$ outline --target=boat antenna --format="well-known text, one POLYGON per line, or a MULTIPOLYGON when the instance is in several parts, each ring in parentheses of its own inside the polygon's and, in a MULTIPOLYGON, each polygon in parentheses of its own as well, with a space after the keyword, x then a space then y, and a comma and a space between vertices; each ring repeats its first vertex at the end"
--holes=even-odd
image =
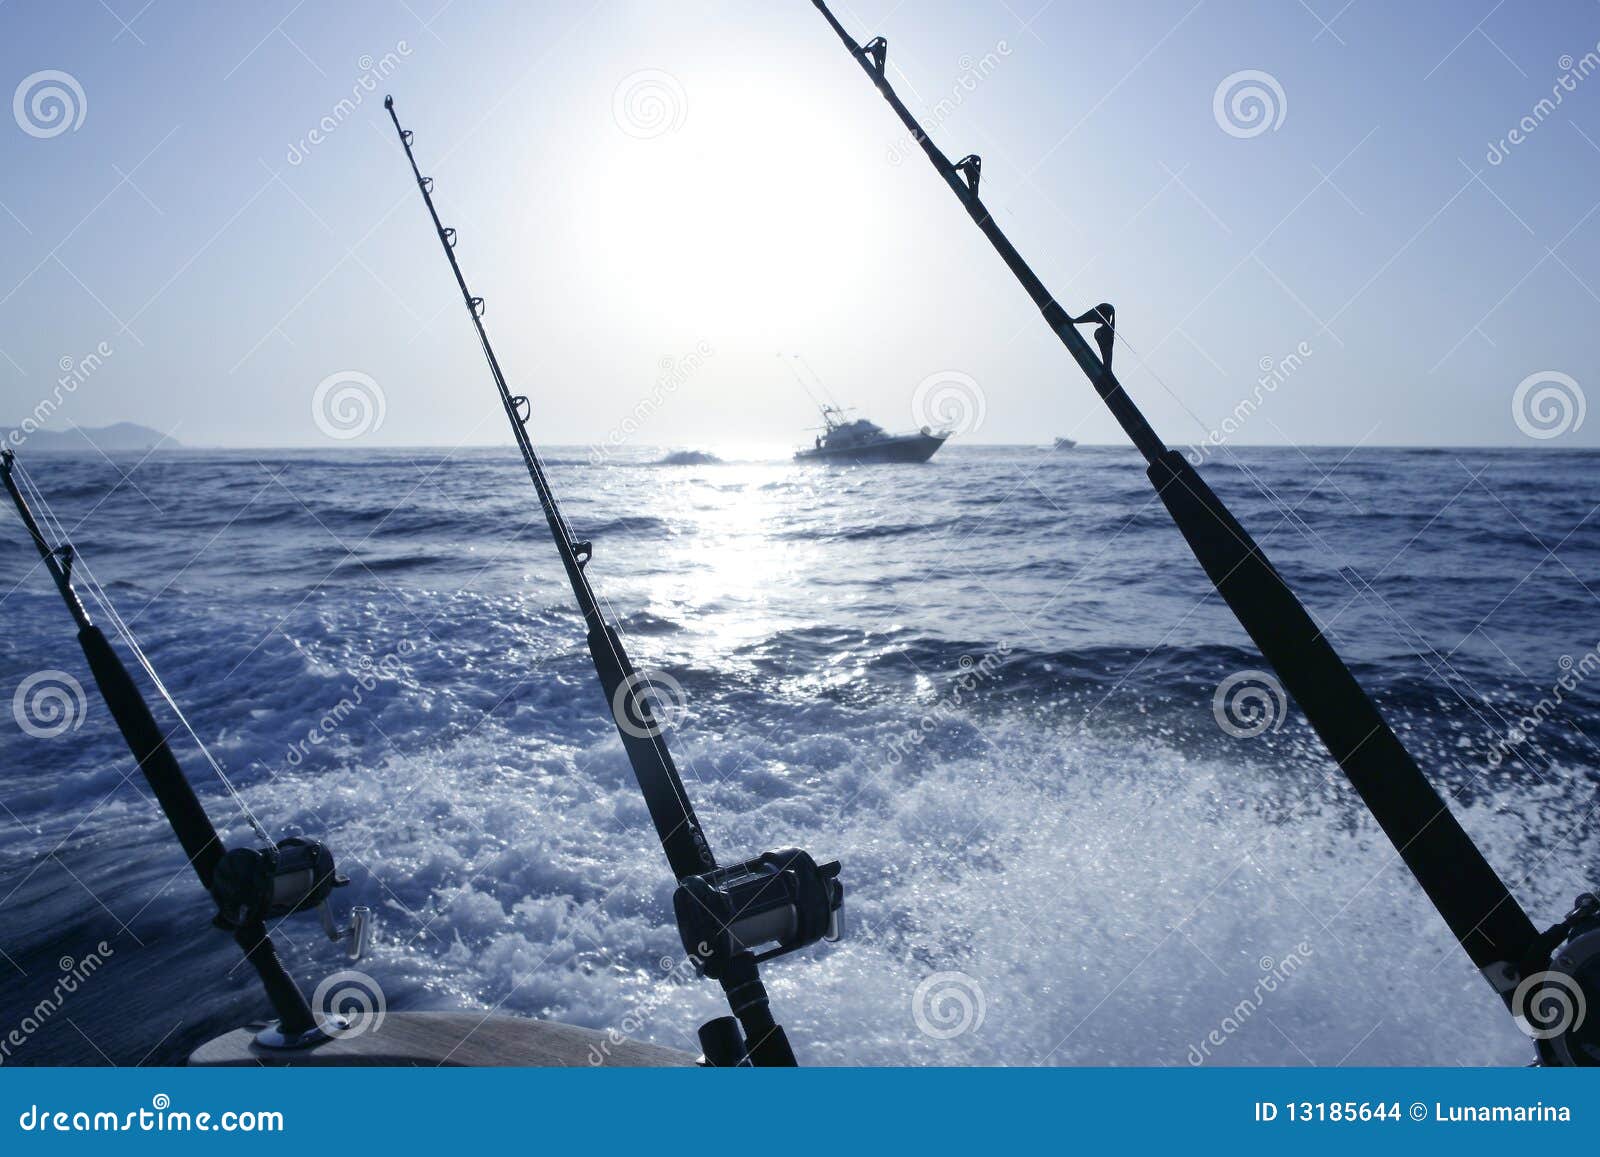
POLYGON ((813 3, 922 149, 930 162, 1027 293, 1148 465, 1147 475, 1212 583, 1278 675, 1471 959, 1539 1047, 1540 1058, 1548 1063, 1600 1064, 1600 1039, 1581 1036, 1583 1016, 1554 1035, 1538 1030, 1555 999, 1600 1007, 1600 899, 1585 893, 1564 922, 1540 934, 1263 551, 1184 457, 1166 447, 1112 371, 1116 310, 1104 302, 1075 318, 1067 313, 1013 246, 979 197, 981 161, 975 153, 951 163, 899 98, 886 75, 888 43, 882 36, 858 46, 822 0, 813 3), (1093 324, 1096 351, 1078 330, 1093 324))
POLYGON ((349 958, 358 960, 365 946, 369 915, 367 907, 352 907, 350 928, 336 929, 328 900, 333 889, 350 881, 336 871, 331 851, 316 841, 297 836, 274 843, 178 707, 129 628, 77 552, 11 448, 0 451, 0 477, 30 537, 78 628, 78 638, 96 685, 198 878, 219 906, 213 925, 230 932, 259 978, 279 1020, 256 1036, 257 1043, 270 1048, 302 1048, 329 1040, 344 1024, 338 1016, 319 1022, 300 989, 279 958, 265 922, 317 908, 330 939, 349 938, 349 958), (227 850, 130 674, 103 631, 91 619, 74 585, 75 571, 84 574, 87 588, 219 777, 262 846, 227 850), (32 509, 25 488, 44 516, 52 537, 47 537, 32 509))
POLYGON ((413 149, 414 133, 401 127, 391 95, 384 100, 471 319, 510 426, 536 492, 586 628, 589 651, 618 732, 677 884, 673 907, 684 949, 699 971, 721 983, 734 1016, 715 1019, 699 1029, 709 1065, 793 1066, 796 1061, 784 1030, 774 1021, 758 963, 841 934, 842 887, 837 861, 820 865, 805 851, 784 848, 729 867, 719 867, 663 737, 666 719, 658 719, 649 673, 635 670, 618 631, 604 616, 585 572, 594 552, 591 541, 578 539, 563 515, 528 432, 532 404, 526 395, 512 395, 484 327, 484 300, 471 294, 456 255, 457 230, 443 226, 432 197, 433 180, 421 174, 413 149))

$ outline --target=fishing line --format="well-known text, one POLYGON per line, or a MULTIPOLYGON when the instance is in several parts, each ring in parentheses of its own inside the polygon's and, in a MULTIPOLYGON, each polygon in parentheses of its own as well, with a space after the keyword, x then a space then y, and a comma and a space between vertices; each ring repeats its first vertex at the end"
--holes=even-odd
POLYGON ((26 469, 16 460, 14 470, 33 504, 42 513, 41 524, 53 540, 51 544, 56 551, 71 550, 73 576, 82 575, 85 589, 136 659, 167 706, 211 768, 259 840, 267 847, 274 847, 274 841, 176 701, 109 595, 77 548, 71 546, 65 528, 26 469))
MULTIPOLYGON (((565 513, 555 501, 544 473, 544 466, 533 447, 527 427, 532 418, 532 401, 528 399, 526 420, 513 404, 506 407, 513 419, 519 447, 532 460, 526 463, 531 471, 537 466, 536 488, 547 515, 553 512, 569 544, 580 541, 565 513)), ((481 318, 475 318, 481 347, 504 401, 511 399, 510 391, 490 345, 481 318)), ((627 642, 622 621, 607 596, 594 591, 583 574, 583 581, 591 598, 601 608, 620 641, 627 642)), ((659 756, 670 760, 670 754, 661 739, 659 728, 646 726, 642 730, 659 756)), ((635 673, 635 684, 642 682, 660 703, 662 697, 648 669, 635 673)), ((687 795, 672 786, 686 817, 693 814, 687 795)), ((685 761, 696 782, 705 783, 692 757, 686 756, 685 761)), ((613 648, 608 637, 605 646, 620 666, 625 658, 613 648)), ((620 709, 614 700, 607 705, 614 717, 620 709)))
MULTIPOLYGON (((1231 444, 1219 441, 1212 443, 1279 513, 1281 519, 1335 563, 1341 578, 1362 602, 1378 612, 1402 641, 1414 646, 1421 637, 1419 632, 1362 577, 1358 586, 1345 572, 1351 570, 1322 535, 1260 476, 1259 472, 1241 458, 1231 444)), ((1452 675, 1473 689, 1481 701, 1481 706, 1496 716, 1502 725, 1509 722, 1496 705, 1457 671, 1449 659, 1422 640, 1426 655, 1436 657, 1443 669, 1428 660, 1429 669, 1442 679, 1467 709, 1492 731, 1494 725, 1450 683, 1452 675)), ((1180 407, 1210 441, 1212 432, 1180 395, 1176 393, 1150 365, 1120 329, 1113 332, 1116 341, 1133 356, 1137 363, 1180 407)))
MULTIPOLYGON (((526 428, 532 417, 532 402, 528 399, 526 419, 512 402, 510 391, 488 339, 481 318, 475 318, 480 344, 507 409, 513 419, 519 447, 524 453, 530 472, 537 471, 536 488, 547 517, 553 514, 569 545, 580 541, 564 510, 555 501, 544 473, 544 466, 533 447, 526 428)), ((582 581, 591 599, 601 608, 620 641, 626 639, 621 620, 608 598, 598 593, 588 584, 586 575, 582 575, 582 581)), ((647 727, 643 733, 660 756, 671 759, 657 729, 647 727)), ((637 678, 660 699, 660 693, 647 670, 636 673, 637 678)), ((672 785, 679 803, 687 816, 693 814, 687 796, 672 785)), ((624 658, 606 637, 606 648, 621 666, 624 658)), ((697 781, 704 782, 691 758, 686 762, 697 781)), ((607 708, 615 715, 619 708, 613 701, 607 708)))
MULTIPOLYGON (((1113 372, 1114 312, 1104 303, 1077 317, 1067 311, 1015 248, 980 197, 981 159, 974 153, 952 162, 929 136, 895 91, 888 70, 888 41, 880 36, 858 44, 822 0, 812 3, 924 153, 928 161, 1022 288, 1146 463, 1146 475, 1201 567, 1312 726, 1476 967, 1514 1016, 1526 1022, 1553 975, 1585 993, 1600 993, 1600 898, 1585 893, 1562 925, 1541 934, 1444 801, 1315 620, 1243 525, 1187 459, 1164 442, 1113 372), (1093 323, 1098 355, 1078 327, 1093 323), (1565 939, 1560 955, 1549 948, 1565 939)), ((1600 1064, 1600 1051, 1571 1024, 1564 1024, 1553 1039, 1539 1038, 1540 1061, 1555 1064, 1600 1064)), ((1279 516, 1301 534, 1318 540, 1293 508, 1279 516)), ((1250 483, 1282 504, 1259 477, 1239 463, 1250 483)))
POLYGON ((199 882, 217 906, 212 925, 230 933, 261 982, 278 1020, 253 1038, 262 1048, 303 1048, 322 1043, 348 1022, 337 1016, 321 1022, 279 957, 265 921, 316 909, 329 940, 350 939, 349 958, 358 959, 365 943, 369 909, 353 905, 348 928, 339 929, 328 900, 333 890, 351 882, 337 872, 331 851, 317 840, 296 836, 274 843, 175 701, 103 587, 86 566, 81 573, 90 599, 126 643, 264 846, 228 848, 170 746, 171 732, 157 722, 149 700, 102 626, 93 621, 75 584, 76 551, 36 482, 18 468, 12 449, 0 450, 0 479, 77 627, 77 639, 96 687, 199 882))
MULTIPOLYGON (((1227 442, 1211 442, 1245 477, 1280 515, 1281 520, 1333 562, 1340 577, 1363 604, 1374 610, 1405 645, 1416 648, 1431 673, 1438 678, 1491 735, 1499 736, 1496 720, 1501 728, 1510 729, 1512 724, 1500 707, 1462 675, 1448 657, 1429 644, 1409 621, 1363 577, 1345 564, 1333 547, 1302 515, 1281 496, 1227 442), (1456 685, 1457 680, 1473 691, 1479 702, 1470 701, 1456 685), (1348 572, 1355 573, 1360 582, 1353 581, 1348 572)), ((1196 424, 1209 442, 1211 433, 1202 420, 1147 362, 1122 331, 1114 331, 1115 340, 1133 356, 1137 363, 1182 409, 1196 424)), ((1545 772, 1551 770, 1555 760, 1539 749, 1545 772)))
POLYGON ((455 254, 456 231, 443 225, 432 197, 433 178, 423 176, 412 148, 413 133, 402 127, 391 96, 384 101, 469 315, 586 627, 590 656, 658 838, 678 884, 672 903, 684 952, 702 974, 721 983, 732 1014, 703 1024, 699 1033, 708 1063, 715 1065, 794 1066, 797 1060, 782 1028, 774 1020, 758 964, 843 933, 839 915, 844 897, 837 863, 820 864, 799 848, 776 850, 734 865, 719 867, 666 744, 652 702, 663 698, 649 672, 636 670, 629 659, 617 610, 590 585, 585 570, 594 553, 591 541, 579 539, 557 501, 528 430, 533 408, 530 396, 512 395, 483 324, 484 300, 472 295, 455 254))

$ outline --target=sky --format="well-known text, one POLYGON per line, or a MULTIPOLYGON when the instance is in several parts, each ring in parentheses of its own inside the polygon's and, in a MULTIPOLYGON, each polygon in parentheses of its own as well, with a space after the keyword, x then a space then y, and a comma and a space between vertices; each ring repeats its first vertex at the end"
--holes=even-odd
MULTIPOLYGON (((536 443, 783 447, 808 440, 814 406, 797 373, 891 430, 949 422, 964 442, 1124 441, 1063 349, 826 24, 807 0, 521 3, 504 0, 216 4, 170 0, 0 0, 0 94, 14 96, 0 139, 0 426, 46 409, 52 428, 134 420, 196 446, 451 446, 507 442, 503 416, 381 98, 391 92, 434 192, 513 388, 532 397, 536 443)), ((1600 74, 1600 4, 1345 0, 1092 3, 1063 0, 847 0, 834 10, 855 39, 889 38, 889 78, 949 157, 982 154, 984 201, 1054 294, 1075 313, 1107 300, 1118 307, 1118 375, 1169 443, 1600 447, 1600 415, 1583 418, 1600 376, 1600 74)))

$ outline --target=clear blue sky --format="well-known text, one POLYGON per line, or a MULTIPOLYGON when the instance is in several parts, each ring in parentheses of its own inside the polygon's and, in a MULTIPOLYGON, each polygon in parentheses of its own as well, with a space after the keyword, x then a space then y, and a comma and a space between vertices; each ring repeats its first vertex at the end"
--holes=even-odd
MULTIPOLYGON (((0 5, 0 96, 44 69, 68 73, 82 90, 82 124, 58 134, 0 117, 0 425, 18 421, 52 390, 61 360, 114 351, 57 412, 56 425, 138 420, 194 444, 331 445, 311 413, 317 383, 340 370, 368 374, 384 392, 384 422, 355 445, 503 441, 491 389, 380 100, 393 91, 441 204, 510 376, 534 397, 541 443, 600 440, 649 393, 663 360, 711 349, 634 438, 656 444, 793 443, 812 415, 777 351, 801 351, 835 393, 888 427, 911 426, 917 383, 944 370, 969 375, 985 400, 976 442, 1121 438, 1061 349, 807 0, 531 4, 481 0, 227 5, 169 0, 4 0, 0 5), (664 126, 617 108, 627 83, 664 95, 664 126), (396 65, 371 93, 357 81, 388 53, 396 65), (308 132, 330 115, 338 126, 307 149, 308 132), (353 115, 334 110, 361 90, 353 115)), ((1528 375, 1555 370, 1600 401, 1600 74, 1575 81, 1554 110, 1533 110, 1600 40, 1600 6, 1590 0, 1497 5, 1493 0, 1130 3, 848 0, 835 10, 858 40, 887 35, 894 81, 949 155, 983 154, 985 199, 1048 284, 1069 306, 1118 305, 1124 380, 1172 444, 1193 442, 1253 391, 1260 364, 1308 344, 1310 357, 1233 436, 1236 442, 1600 445, 1600 415, 1559 438, 1533 442, 1512 421, 1512 393, 1528 375), (1282 90, 1281 123, 1255 136, 1225 132, 1213 109, 1219 82, 1242 69, 1268 72, 1282 90), (1527 115, 1539 124, 1497 164, 1486 153, 1527 115)))

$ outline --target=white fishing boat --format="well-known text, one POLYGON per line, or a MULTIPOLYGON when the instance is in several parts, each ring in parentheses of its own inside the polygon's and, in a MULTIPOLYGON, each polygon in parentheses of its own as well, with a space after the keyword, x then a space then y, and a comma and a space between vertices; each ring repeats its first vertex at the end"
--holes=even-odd
POLYGON ((920 463, 928 461, 952 434, 948 431, 935 431, 925 427, 915 433, 891 434, 867 419, 846 420, 846 411, 836 406, 822 405, 821 410, 825 425, 812 446, 798 450, 795 455, 795 461, 820 461, 854 463, 920 463))

